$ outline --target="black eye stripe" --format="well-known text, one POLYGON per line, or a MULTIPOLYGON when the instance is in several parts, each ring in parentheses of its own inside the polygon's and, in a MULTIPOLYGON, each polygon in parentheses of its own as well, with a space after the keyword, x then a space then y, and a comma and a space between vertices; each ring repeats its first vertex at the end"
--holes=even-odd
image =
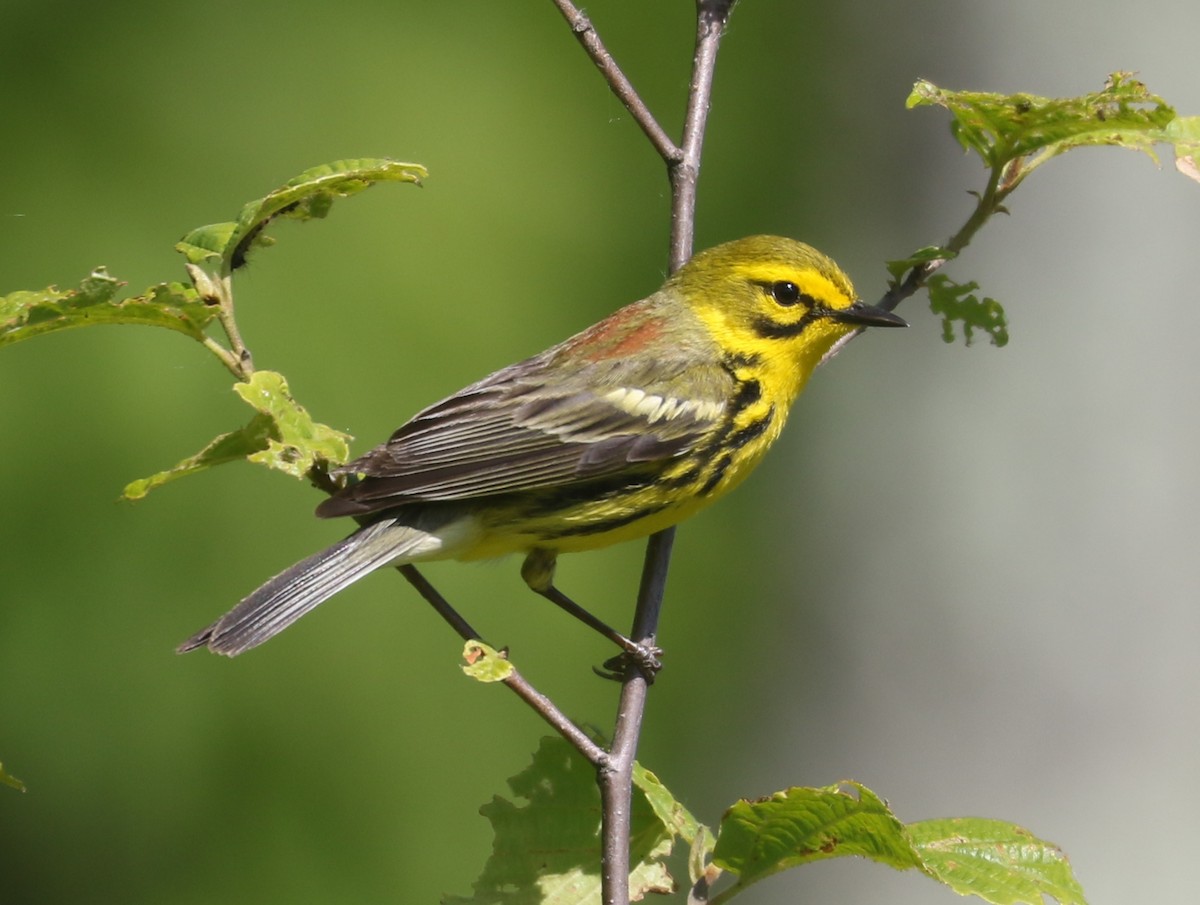
POLYGON ((794 322, 782 323, 763 316, 758 317, 752 322, 752 327, 756 335, 765 339, 785 339, 797 337, 806 331, 808 327, 822 317, 821 311, 810 309, 794 322))

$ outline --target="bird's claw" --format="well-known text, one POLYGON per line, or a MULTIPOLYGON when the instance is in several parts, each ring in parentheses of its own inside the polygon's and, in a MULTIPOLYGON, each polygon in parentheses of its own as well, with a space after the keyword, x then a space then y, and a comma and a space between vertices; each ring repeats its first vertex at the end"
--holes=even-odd
POLYGON ((593 667, 593 671, 600 677, 614 681, 624 681, 631 667, 638 669, 645 677, 648 684, 652 684, 658 672, 663 666, 661 658, 663 650, 654 644, 631 642, 628 649, 604 662, 601 667, 593 667))

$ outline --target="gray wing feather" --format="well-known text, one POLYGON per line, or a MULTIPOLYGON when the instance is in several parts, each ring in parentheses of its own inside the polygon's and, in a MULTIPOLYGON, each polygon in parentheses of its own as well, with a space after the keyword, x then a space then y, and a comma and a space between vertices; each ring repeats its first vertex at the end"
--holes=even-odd
POLYGON ((697 366, 694 358, 603 361, 582 366, 564 379, 560 373, 553 382, 542 379, 552 351, 500 371, 421 412, 394 433, 388 441, 340 470, 363 477, 318 507, 319 516, 362 515, 417 501, 454 500, 556 487, 670 459, 695 447, 718 423, 733 377, 719 365, 697 366), (629 401, 651 399, 641 408, 629 401))

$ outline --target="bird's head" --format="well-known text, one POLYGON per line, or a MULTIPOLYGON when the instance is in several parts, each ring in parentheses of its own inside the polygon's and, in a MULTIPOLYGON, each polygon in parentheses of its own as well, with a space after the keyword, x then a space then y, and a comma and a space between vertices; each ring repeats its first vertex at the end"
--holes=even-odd
POLYGON ((729 242, 698 253, 669 280, 665 289, 678 293, 712 333, 721 347, 740 357, 788 365, 801 373, 800 384, 839 341, 865 326, 907 326, 904 320, 891 312, 859 301, 848 277, 829 257, 801 242, 776 236, 753 236, 729 242))

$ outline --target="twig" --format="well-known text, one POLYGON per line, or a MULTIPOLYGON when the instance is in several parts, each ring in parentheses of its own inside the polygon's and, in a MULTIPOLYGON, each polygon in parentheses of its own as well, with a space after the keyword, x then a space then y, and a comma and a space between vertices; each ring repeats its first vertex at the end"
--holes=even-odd
POLYGON ((935 273, 951 258, 961 253, 988 219, 996 213, 1005 211, 1003 202, 1020 181, 1013 178, 1008 164, 991 169, 988 181, 983 193, 977 195, 977 203, 971 215, 963 225, 942 247, 948 255, 914 264, 902 280, 898 281, 884 294, 878 305, 886 310, 894 310, 900 302, 909 297, 923 287, 931 276, 935 273))
POLYGON ((244 381, 246 376, 237 357, 213 338, 206 335, 203 340, 203 345, 214 354, 226 369, 239 381, 244 381))
POLYGON ((735 0, 697 0, 697 24, 696 45, 681 147, 682 153, 678 160, 669 160, 672 195, 672 224, 670 248, 670 271, 675 271, 691 257, 694 242, 695 200, 705 131, 718 49, 735 0))
MULTIPOLYGON (((575 724, 544 695, 538 691, 513 667, 512 671, 502 682, 520 697, 553 728, 593 763, 599 763, 608 759, 608 753, 575 724)), ((408 564, 397 567, 406 580, 419 592, 465 641, 482 640, 480 636, 413 565, 408 564)))
POLYGON ((669 161, 680 159, 682 151, 662 128, 604 45, 587 15, 569 0, 553 0, 570 26, 575 36, 603 75, 613 92, 633 117, 663 159, 669 161))
POLYGON ((210 336, 204 336, 203 343, 239 381, 247 381, 254 371, 252 357, 241 336, 234 313, 232 281, 230 273, 216 278, 203 268, 193 263, 187 263, 185 268, 197 292, 206 305, 215 307, 217 318, 230 342, 230 349, 226 348, 210 336))
POLYGON ((236 365, 236 372, 240 380, 248 380, 255 370, 253 364, 251 353, 242 338, 235 318, 231 275, 225 274, 219 281, 211 284, 216 291, 218 302, 217 317, 229 340, 232 356, 236 365))
MULTIPOLYGON (((623 905, 628 902, 627 882, 620 882, 630 875, 629 848, 631 826, 632 774, 649 684, 648 677, 630 662, 622 687, 609 756, 597 770, 602 806, 602 872, 603 900, 606 905, 623 905)), ((648 542, 631 636, 634 641, 653 643, 664 593, 675 529, 669 528, 651 536, 648 542)))

